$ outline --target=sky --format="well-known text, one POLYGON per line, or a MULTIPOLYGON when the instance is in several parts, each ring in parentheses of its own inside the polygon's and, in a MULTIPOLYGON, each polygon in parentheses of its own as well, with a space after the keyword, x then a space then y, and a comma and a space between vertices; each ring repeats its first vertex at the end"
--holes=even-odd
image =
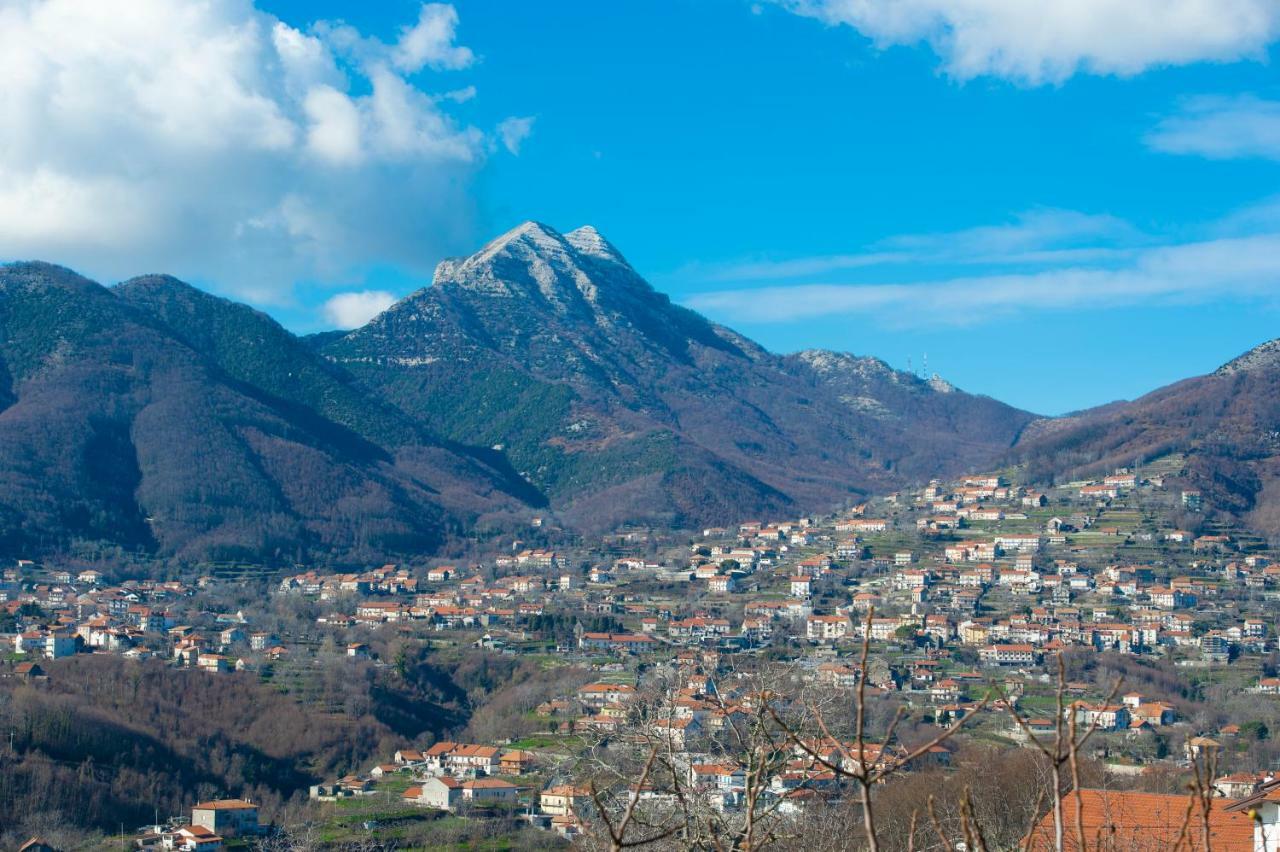
POLYGON ((435 265, 531 218, 562 230, 595 224, 659 290, 779 352, 821 347, 874 356, 1047 415, 1131 397, 1214 367, 1280 333, 1280 11, 1276 0, 599 0, 350 3, 326 0, 0 0, 0 258, 59 261, 105 283, 162 271, 263 309, 299 333, 356 325, 429 281, 435 265))

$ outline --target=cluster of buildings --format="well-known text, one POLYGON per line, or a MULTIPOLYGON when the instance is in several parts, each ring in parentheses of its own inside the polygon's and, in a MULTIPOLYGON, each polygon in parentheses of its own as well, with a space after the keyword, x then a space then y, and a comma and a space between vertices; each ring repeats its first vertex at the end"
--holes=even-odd
MULTIPOLYGON (((707 748, 708 741, 761 707, 734 673, 742 660, 783 663, 810 688, 846 693, 859 686, 898 702, 913 719, 942 726, 974 714, 993 685, 1026 720, 1014 727, 998 707, 986 707, 991 733, 1026 744, 1029 731, 1050 735, 1062 720, 1043 711, 1057 671, 1049 662, 1065 651, 1175 660, 1178 666, 1211 667, 1278 649, 1271 611, 1280 595, 1280 570, 1263 541, 1208 519, 1199 493, 1177 487, 1168 472, 1120 470, 1098 479, 1042 488, 1017 486, 998 475, 975 475, 869 501, 832 516, 746 522, 691 537, 639 532, 557 547, 516 547, 469 564, 388 565, 353 573, 305 570, 274 583, 274 602, 306 599, 321 612, 308 627, 329 635, 345 657, 371 660, 378 635, 430 637, 507 654, 541 655, 590 673, 592 679, 540 705, 535 714, 558 741, 556 757, 503 744, 437 743, 420 751, 406 750, 368 772, 313 786, 312 799, 328 800, 368 794, 388 775, 409 779, 403 802, 466 814, 479 805, 519 806, 535 821, 568 837, 581 830, 588 780, 563 768, 571 737, 645 734, 675 756, 691 787, 726 812, 741 807, 745 788, 743 757, 707 748)), ((59 572, 27 563, 5 570, 0 599, 17 626, 9 640, 28 668, 10 675, 37 679, 45 674, 37 662, 85 652, 162 657, 172 664, 225 675, 305 652, 288 632, 264 629, 261 613, 219 613, 200 608, 201 592, 216 581, 112 583, 98 571, 59 572)), ((1208 743, 1222 744, 1233 730, 1190 730, 1175 696, 1134 693, 1108 697, 1100 684, 1067 683, 1064 717, 1099 731, 1112 755, 1141 754, 1142 743, 1175 728, 1208 743)), ((797 813, 840 788, 829 766, 801 748, 765 780, 780 813, 797 813)), ((1269 782, 1251 769, 1219 778, 1223 794, 1252 795, 1269 782)), ((1268 676, 1249 685, 1261 697, 1280 696, 1280 676, 1268 676)), ((896 759, 895 745, 873 745, 876 759, 896 759)), ((181 848, 218 848, 192 835, 181 848)), ((946 765, 947 750, 927 754, 930 765, 946 765)), ((641 794, 657 801, 670 792, 654 788, 641 794)))

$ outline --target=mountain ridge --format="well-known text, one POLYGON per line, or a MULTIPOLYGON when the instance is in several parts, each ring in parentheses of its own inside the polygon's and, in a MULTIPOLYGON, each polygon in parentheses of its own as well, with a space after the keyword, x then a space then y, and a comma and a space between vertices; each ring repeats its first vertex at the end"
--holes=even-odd
MULTIPOLYGON (((467 366, 479 363, 542 399, 555 398, 536 415, 544 421, 511 446, 518 466, 555 498, 581 503, 573 489, 635 485, 635 493, 606 524, 638 513, 642 503, 663 507, 658 516, 686 523, 726 519, 694 508, 700 502, 719 505, 706 490, 677 502, 671 488, 654 482, 659 456, 671 451, 739 484, 741 511, 766 513, 800 505, 827 508, 904 480, 894 469, 904 459, 913 472, 925 473, 929 453, 863 410, 841 403, 826 377, 796 357, 778 355, 672 301, 651 287, 599 231, 588 225, 563 235, 543 223, 527 222, 492 240, 471 256, 441 262, 432 284, 411 294, 362 327, 323 345, 323 352, 445 435, 485 425, 437 415, 428 402, 464 388, 451 411, 503 398, 502 390, 467 366), (579 470, 603 449, 623 447, 637 450, 623 461, 630 469, 617 482, 593 483, 579 470), (644 440, 658 445, 658 450, 643 450, 644 440)), ((947 444, 961 456, 943 464, 955 468, 1010 445, 1017 429, 1032 416, 990 400, 980 404, 989 426, 1005 419, 984 438, 974 420, 946 415, 968 432, 952 441, 946 429, 928 428, 930 440, 947 444)), ((878 382, 904 385, 894 398, 913 417, 925 396, 950 394, 950 388, 887 371, 878 382)), ((956 410, 978 398, 961 393, 954 398, 956 410)), ((930 403, 921 408, 929 417, 942 410, 930 403)))
POLYGON ((1026 465, 1029 477, 1044 481, 1090 475, 1177 453, 1185 456, 1185 468, 1179 479, 1183 486, 1203 491, 1207 505, 1243 520, 1246 524, 1272 537, 1280 537, 1280 338, 1262 343, 1205 375, 1187 378, 1154 390, 1134 400, 1115 402, 1060 418, 1034 422, 1010 452, 1009 461, 1026 465))
MULTIPOLYGON (((265 351, 303 345, 266 316, 169 279, 145 279, 117 292, 51 264, 27 263, 0 267, 0 373, 9 377, 0 423, 0 546, 14 555, 59 551, 93 555, 109 550, 187 560, 219 559, 290 560, 306 556, 344 561, 439 549, 475 515, 521 505, 515 496, 502 497, 502 477, 440 446, 382 443, 281 391, 276 361, 258 356, 233 364, 211 337, 195 341, 194 328, 247 333, 265 351), (182 333, 170 325, 176 315, 198 306, 197 316, 182 333), (465 482, 465 500, 454 501, 440 487, 454 480, 465 482), (415 454, 429 454, 432 464, 409 465, 415 454), (249 362, 261 371, 256 378, 242 371, 249 362), (430 478, 417 475, 426 469, 445 472, 430 478)), ((318 376, 337 369, 310 352, 318 376)), ((369 398, 367 408, 385 405, 369 398)))
MULTIPOLYGON (((1004 458, 1042 418, 933 378, 900 371, 873 357, 819 349, 779 355, 685 307, 653 288, 601 232, 589 224, 565 233, 528 221, 491 240, 472 255, 441 261, 431 282, 356 329, 298 338, 265 314, 164 275, 139 276, 108 289, 63 269, 40 264, 0 267, 0 436, 43 388, 56 386, 85 395, 109 426, 96 440, 116 454, 124 471, 89 512, 110 516, 112 499, 124 513, 125 545, 172 556, 338 551, 350 557, 431 552, 481 517, 515 520, 533 510, 552 510, 564 524, 589 532, 637 522, 688 528, 756 517, 825 511, 921 480, 985 467, 1004 458), (219 491, 219 482, 194 483, 189 469, 206 472, 211 464, 253 497, 244 506, 211 511, 201 489, 219 491), (175 435, 206 434, 189 447, 166 447, 163 432, 139 430, 153 398, 165 400, 175 435), (374 536, 352 532, 365 512, 378 519, 374 536), (61 286, 56 306, 43 305, 38 290, 61 286), (164 468, 176 487, 156 489, 159 468, 164 468)), ((72 536, 46 511, 36 525, 63 546, 86 535, 111 543, 110 524, 80 524, 72 536)), ((67 451, 61 494, 104 477, 82 459, 84 440, 67 451)), ((61 409, 40 428, 67 435, 93 432, 89 415, 61 409)), ((0 521, 21 529, 30 519, 22 501, 0 502, 0 521)), ((21 478, 16 459, 0 455, 0 477, 21 478)), ((27 476, 27 496, 40 482, 27 476)))

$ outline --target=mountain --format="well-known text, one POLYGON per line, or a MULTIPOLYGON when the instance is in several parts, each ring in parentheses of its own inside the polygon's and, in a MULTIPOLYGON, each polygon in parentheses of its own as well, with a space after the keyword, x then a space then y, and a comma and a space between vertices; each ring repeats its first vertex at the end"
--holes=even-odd
POLYGON ((493 508, 487 501, 496 495, 509 495, 533 506, 543 505, 546 499, 512 471, 504 455, 440 438, 395 407, 366 391, 354 378, 268 316, 245 305, 219 298, 171 277, 151 275, 132 279, 112 289, 119 298, 159 319, 171 331, 231 377, 271 396, 277 404, 289 406, 298 417, 310 417, 318 424, 337 424, 393 455, 396 467, 436 492, 438 500, 463 515, 493 508))
POLYGON ((783 358, 677 304, 653 289, 603 236, 589 226, 564 234, 530 221, 501 236, 470 257, 440 263, 431 286, 416 292, 351 334, 316 342, 322 352, 393 404, 434 431, 460 442, 498 446, 571 523, 597 528, 634 520, 690 526, 785 512, 822 510, 907 481, 979 467, 1004 453, 1033 415, 889 368, 881 362, 834 353, 808 352, 783 358))
POLYGON ((0 267, 0 552, 12 554, 125 552, 183 559, 326 560, 347 563, 436 552, 481 520, 499 528, 548 505, 568 524, 590 531, 633 521, 688 526, 827 509, 910 481, 981 467, 1006 454, 1034 415, 863 358, 815 350, 780 357, 655 292, 610 242, 590 227, 564 234, 528 222, 466 258, 441 262, 433 282, 356 331, 297 338, 264 314, 162 275, 143 276, 108 289, 57 266, 31 262, 0 267))
POLYGON ((1208 503, 1239 517, 1252 527, 1272 535, 1280 535, 1280 340, 1269 341, 1220 367, 1214 373, 1177 382, 1133 401, 1116 403, 1029 426, 1013 449, 1013 459, 1026 464, 1030 475, 1041 480, 1074 478, 1175 453, 1185 453, 1185 483, 1202 490, 1208 503))
POLYGON ((316 558, 351 561, 438 549, 479 511, 502 511, 518 505, 521 490, 533 493, 508 472, 430 437, 419 425, 360 389, 355 382, 265 316, 166 278, 137 279, 112 291, 60 267, 37 262, 0 266, 0 548, 13 556, 61 551, 100 553, 105 548, 186 559, 286 560, 316 558))

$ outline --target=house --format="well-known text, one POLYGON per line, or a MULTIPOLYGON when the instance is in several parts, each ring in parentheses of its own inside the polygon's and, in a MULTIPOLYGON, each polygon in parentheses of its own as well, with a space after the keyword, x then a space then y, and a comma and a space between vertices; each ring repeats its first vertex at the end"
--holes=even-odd
POLYGON ((1120 489, 1132 488, 1136 487, 1137 481, 1136 475, 1132 473, 1118 473, 1104 477, 1104 484, 1120 489))
POLYGON ((31 681, 46 677, 45 671, 41 668, 39 664, 32 662, 23 662, 15 665, 13 671, 13 676, 22 680, 31 681))
POLYGON ((510 750, 502 753, 499 760, 499 772, 508 775, 522 775, 532 770, 535 764, 535 757, 531 752, 520 750, 510 750))
POLYGON ((459 775, 468 771, 490 773, 498 768, 500 760, 500 748, 488 746, 444 741, 434 745, 422 755, 428 767, 438 772, 447 772, 459 775))
POLYGON ((894 579, 894 587, 899 590, 910 590, 928 587, 932 582, 932 574, 926 570, 901 570, 896 573, 894 579))
POLYGON ((1035 662, 1036 653, 1034 647, 1028 644, 1000 644, 990 645, 979 649, 979 658, 985 663, 993 665, 1029 665, 1035 662))
POLYGON ((641 634, 617 634, 584 632, 579 639, 579 648, 586 650, 600 650, 617 651, 631 653, 643 653, 651 650, 654 644, 654 638, 641 634))
POLYGON ((810 615, 806 623, 806 635, 810 640, 823 641, 832 641, 846 637, 852 632, 852 626, 850 620, 846 616, 834 615, 810 615))
POLYGON ((448 776, 428 778, 419 786, 410 786, 404 793, 402 799, 407 802, 441 810, 452 810, 463 799, 462 782, 448 776))
POLYGON ((859 679, 858 669, 852 666, 829 663, 825 663, 817 666, 817 678, 820 682, 836 688, 851 689, 856 687, 859 679))
POLYGON ((478 778, 462 782, 463 800, 479 802, 516 802, 518 794, 518 787, 510 782, 495 778, 478 778))
POLYGON ((220 636, 220 644, 227 646, 246 641, 246 635, 243 630, 238 627, 230 627, 221 631, 220 636))
POLYGON ((58 630, 48 632, 44 642, 44 656, 49 659, 58 659, 74 655, 76 651, 76 637, 74 633, 58 630))
POLYGON ((1082 701, 1076 701, 1064 711, 1064 717, 1069 718, 1074 713, 1077 726, 1083 729, 1095 728, 1102 731, 1116 731, 1128 728, 1133 718, 1128 707, 1124 704, 1107 704, 1091 705, 1082 701))
POLYGON ((1257 852, 1277 852, 1280 848, 1280 782, 1269 780, 1263 784, 1249 797, 1226 806, 1224 810, 1233 815, 1249 819, 1252 826, 1252 851, 1257 852))
POLYGON ((744 789, 746 784, 746 771, 743 767, 733 764, 724 763, 722 764, 692 764, 689 769, 689 782, 691 787, 698 790, 718 790, 727 791, 744 789))
POLYGON ((590 790, 585 787, 578 787, 571 785, 557 785, 542 791, 539 798, 539 804, 541 812, 555 816, 566 816, 585 806, 589 806, 591 802, 590 790))
POLYGON ((1176 710, 1169 705, 1158 702, 1148 702, 1131 709, 1130 714, 1134 721, 1142 721, 1153 727, 1159 727, 1172 724, 1177 720, 1176 710))
POLYGON ((214 833, 223 837, 232 837, 258 834, 260 830, 258 818, 258 806, 248 801, 239 799, 206 801, 192 806, 191 825, 205 828, 214 833))
POLYGON ((1187 740, 1184 750, 1189 760, 1193 760, 1198 759, 1211 753, 1216 753, 1220 751, 1222 747, 1221 743, 1208 737, 1200 736, 1194 736, 1187 740))
POLYGON ((1118 495, 1120 491, 1116 487, 1104 484, 1094 484, 1081 487, 1079 493, 1080 497, 1086 499, 1115 499, 1118 495))
POLYGON ((1038 551, 1041 546, 1041 537, 1036 534, 1023 535, 1003 534, 995 537, 994 543, 997 548, 1004 551, 1038 551))
POLYGON ((198 849, 202 852, 212 852, 223 848, 223 838, 210 830, 201 826, 188 826, 180 828, 176 831, 162 836, 161 843, 167 849, 183 850, 183 852, 193 852, 198 849))
POLYGON ((836 523, 836 532, 849 532, 862 533, 883 532, 888 529, 889 521, 882 519, 871 519, 860 518, 836 523))
POLYGON ((678 750, 683 750, 691 737, 696 736, 702 727, 697 717, 690 717, 666 719, 658 719, 653 723, 654 733, 666 743, 667 747, 678 750))
POLYGON ((339 784, 334 782, 311 785, 309 789, 309 798, 313 800, 322 801, 333 801, 352 795, 339 784))
POLYGON ((731 574, 720 574, 712 577, 708 579, 708 591, 712 593, 722 594, 735 592, 737 589, 737 579, 735 575, 731 574))
POLYGON ((404 766, 409 766, 422 763, 424 759, 422 752, 417 750, 406 749, 396 751, 393 756, 393 760, 397 765, 404 766))
POLYGON ((981 562, 994 560, 998 554, 998 545, 994 542, 967 540, 948 545, 944 549, 944 559, 949 562, 981 562))
POLYGON ((1244 772, 1239 772, 1216 778, 1213 783, 1214 790, 1220 795, 1226 798, 1239 799, 1251 797, 1268 780, 1266 776, 1244 772))
POLYGON ((585 685, 579 689, 577 694, 578 698, 582 703, 594 708, 598 709, 610 704, 618 704, 627 702, 635 698, 636 691, 634 687, 628 684, 606 683, 598 682, 585 685))
MULTIPOLYGON (((1194 830, 1184 830, 1189 802, 1189 795, 1083 789, 1064 796, 1059 811, 1066 816, 1063 849, 1069 852, 1100 852, 1114 850, 1166 850, 1170 852, 1208 852, 1204 847, 1199 821, 1194 823, 1194 830), (1085 849, 1079 850, 1074 821, 1077 803, 1080 807, 1085 849)), ((1238 809, 1246 802, 1238 802, 1228 807, 1221 799, 1210 799, 1208 803, 1208 839, 1212 852, 1255 852, 1254 833, 1254 824, 1247 814, 1238 809)), ((1032 830, 1025 846, 1028 852, 1049 852, 1057 847, 1055 840, 1054 809, 1049 809, 1032 830)))
POLYGON ((428 778, 418 786, 409 787, 402 796, 402 801, 441 810, 453 810, 462 802, 515 802, 519 788, 509 782, 493 778, 481 778, 463 781, 448 775, 428 778))
POLYGON ((197 660, 197 666, 200 670, 212 673, 229 673, 232 669, 232 661, 227 657, 221 655, 203 653, 198 655, 197 660))
POLYGON ((1194 552, 1216 551, 1225 549, 1230 544, 1230 537, 1225 535, 1204 535, 1197 538, 1193 541, 1193 548, 1194 552))

